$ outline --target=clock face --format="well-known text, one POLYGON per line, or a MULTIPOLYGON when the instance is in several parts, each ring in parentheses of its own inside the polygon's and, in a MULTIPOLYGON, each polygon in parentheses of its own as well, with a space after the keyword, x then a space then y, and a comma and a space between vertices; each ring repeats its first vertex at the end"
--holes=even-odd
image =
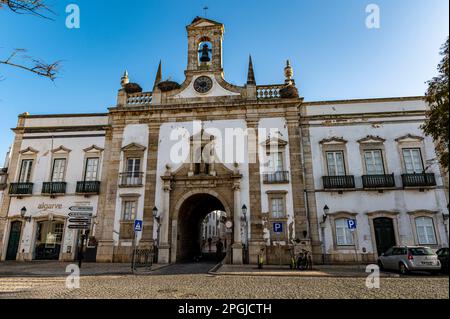
POLYGON ((194 83, 194 88, 197 92, 202 93, 206 93, 212 89, 213 83, 211 78, 206 76, 201 76, 197 78, 194 83))

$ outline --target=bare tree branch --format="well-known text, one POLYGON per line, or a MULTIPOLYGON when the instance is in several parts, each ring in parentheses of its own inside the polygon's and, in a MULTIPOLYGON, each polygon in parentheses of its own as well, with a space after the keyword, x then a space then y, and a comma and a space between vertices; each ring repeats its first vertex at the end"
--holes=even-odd
POLYGON ((44 62, 44 61, 30 57, 25 55, 19 56, 18 54, 26 52, 26 49, 16 49, 4 60, 0 60, 0 64, 8 65, 14 67, 29 71, 38 75, 39 76, 46 77, 53 81, 54 81, 59 70, 61 60, 50 64, 44 62), (24 63, 15 62, 18 58, 24 61, 24 63))
POLYGON ((47 5, 45 0, 0 0, 0 9, 3 5, 8 8, 12 11, 19 14, 30 14, 38 16, 42 18, 53 20, 46 14, 55 14, 47 5))

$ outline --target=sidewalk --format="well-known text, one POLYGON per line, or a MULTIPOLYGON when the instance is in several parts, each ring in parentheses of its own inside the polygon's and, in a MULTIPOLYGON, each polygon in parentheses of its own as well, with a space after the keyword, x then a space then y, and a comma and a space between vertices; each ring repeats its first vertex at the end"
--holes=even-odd
MULTIPOLYGON (((230 265, 223 265, 214 271, 210 272, 211 274, 229 276, 284 276, 307 277, 366 277, 370 274, 365 272, 367 266, 359 265, 315 265, 311 271, 306 271, 292 270, 287 266, 264 265, 263 269, 258 269, 256 265, 230 265)), ((394 277, 396 278, 401 277, 397 274, 393 273, 380 272, 380 277, 394 277)))
MULTIPOLYGON (((66 276, 70 273, 66 272, 66 266, 73 264, 78 265, 77 262, 38 261, 26 262, 17 262, 0 262, 0 277, 29 276, 43 277, 46 276, 52 277, 61 276, 66 276)), ((131 264, 129 263, 90 263, 84 262, 79 273, 83 276, 117 275, 132 275, 131 264)), ((158 264, 154 264, 150 270, 153 271, 163 268, 168 265, 158 264)), ((139 269, 138 273, 147 272, 143 269, 139 269)))

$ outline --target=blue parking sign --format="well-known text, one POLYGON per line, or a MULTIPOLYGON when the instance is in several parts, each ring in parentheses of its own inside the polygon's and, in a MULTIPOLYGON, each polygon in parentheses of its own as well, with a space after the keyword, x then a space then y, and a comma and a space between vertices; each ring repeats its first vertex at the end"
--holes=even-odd
POLYGON ((275 222, 274 224, 273 222, 273 231, 276 233, 282 233, 283 231, 283 223, 279 222, 275 222))
POLYGON ((356 230, 357 224, 355 219, 348 219, 347 221, 348 229, 352 230, 356 230))
POLYGON ((134 229, 135 232, 141 232, 142 230, 143 223, 142 220, 135 220, 134 229))

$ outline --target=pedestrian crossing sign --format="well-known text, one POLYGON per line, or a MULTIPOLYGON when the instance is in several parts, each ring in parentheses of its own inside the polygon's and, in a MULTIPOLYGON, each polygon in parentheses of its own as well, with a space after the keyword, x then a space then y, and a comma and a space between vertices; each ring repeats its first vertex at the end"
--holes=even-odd
POLYGON ((143 223, 142 220, 135 220, 134 228, 135 232, 141 232, 142 230, 143 223))

